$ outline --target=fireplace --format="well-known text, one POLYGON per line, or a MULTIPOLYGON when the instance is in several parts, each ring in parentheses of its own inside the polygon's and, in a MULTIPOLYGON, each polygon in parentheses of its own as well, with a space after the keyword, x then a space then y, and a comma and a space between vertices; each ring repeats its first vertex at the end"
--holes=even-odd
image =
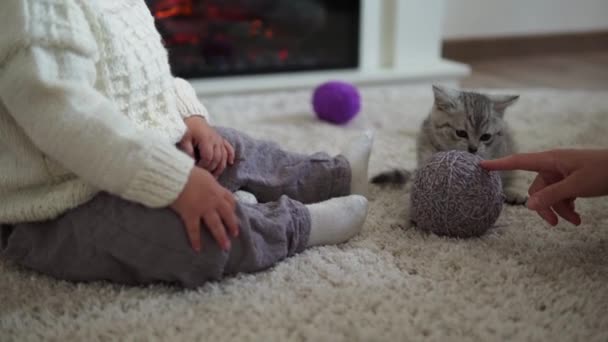
POLYGON ((361 6, 359 0, 146 0, 169 52, 170 63, 174 74, 187 78, 199 78, 333 69, 354 69, 358 68, 359 48, 359 27, 361 6))
POLYGON ((456 83, 471 72, 469 66, 441 59, 442 24, 446 0, 145 0, 156 19, 156 23, 169 53, 172 70, 176 75, 189 79, 199 94, 298 88, 311 88, 326 80, 336 79, 362 84, 393 82, 418 83, 456 83))

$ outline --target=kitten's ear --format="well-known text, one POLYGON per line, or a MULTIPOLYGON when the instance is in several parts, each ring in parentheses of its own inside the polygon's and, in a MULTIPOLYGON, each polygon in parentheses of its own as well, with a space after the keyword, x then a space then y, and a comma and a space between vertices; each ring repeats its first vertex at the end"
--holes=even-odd
POLYGON ((457 105, 460 92, 457 90, 452 89, 437 85, 433 85, 432 87, 434 95, 434 99, 435 105, 437 109, 448 113, 453 111, 457 109, 457 105))
POLYGON ((505 110, 519 99, 519 95, 488 95, 489 99, 492 101, 494 109, 499 113, 504 115, 505 110))

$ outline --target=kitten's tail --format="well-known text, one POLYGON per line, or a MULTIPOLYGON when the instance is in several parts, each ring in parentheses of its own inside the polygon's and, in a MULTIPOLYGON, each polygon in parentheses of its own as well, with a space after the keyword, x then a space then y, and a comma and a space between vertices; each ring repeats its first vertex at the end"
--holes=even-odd
POLYGON ((378 184, 397 184, 401 185, 407 183, 411 176, 411 171, 404 169, 394 169, 394 170, 383 172, 375 176, 371 179, 371 183, 378 184))

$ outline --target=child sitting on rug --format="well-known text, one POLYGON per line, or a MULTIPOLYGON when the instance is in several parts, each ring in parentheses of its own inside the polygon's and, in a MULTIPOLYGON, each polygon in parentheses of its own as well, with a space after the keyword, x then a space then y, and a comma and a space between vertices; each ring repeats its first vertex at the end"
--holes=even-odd
POLYGON ((331 157, 324 153, 305 155, 286 152, 273 143, 257 140, 235 130, 209 126, 207 112, 188 83, 171 75, 167 55, 144 0, 4 0, 0 6, 0 220, 2 227, 0 250, 2 255, 26 267, 60 278, 77 281, 107 280, 123 284, 176 283, 192 288, 231 273, 260 271, 310 246, 342 243, 359 232, 367 215, 366 185, 371 136, 365 135, 354 141, 340 156, 331 157), (253 193, 261 203, 236 202, 232 193, 240 189, 253 193), (197 166, 193 160, 198 150, 201 158, 197 166))

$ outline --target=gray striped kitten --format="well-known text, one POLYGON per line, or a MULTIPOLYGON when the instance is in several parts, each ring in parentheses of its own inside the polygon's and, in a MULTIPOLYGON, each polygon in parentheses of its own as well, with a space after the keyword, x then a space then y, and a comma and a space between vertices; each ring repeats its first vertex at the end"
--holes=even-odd
MULTIPOLYGON (((494 159, 514 153, 516 150, 514 141, 507 124, 503 119, 506 109, 518 100, 519 96, 511 95, 493 95, 462 91, 433 85, 434 104, 428 116, 422 124, 417 140, 417 164, 422 166, 430 156, 440 151, 453 150, 463 150, 477 154, 485 159, 494 159)), ((527 199, 526 195, 516 190, 513 186, 513 172, 502 172, 501 177, 507 204, 523 204, 527 199)), ((399 169, 382 173, 372 178, 372 183, 380 184, 387 183, 406 183, 410 176, 410 171, 399 169)))

